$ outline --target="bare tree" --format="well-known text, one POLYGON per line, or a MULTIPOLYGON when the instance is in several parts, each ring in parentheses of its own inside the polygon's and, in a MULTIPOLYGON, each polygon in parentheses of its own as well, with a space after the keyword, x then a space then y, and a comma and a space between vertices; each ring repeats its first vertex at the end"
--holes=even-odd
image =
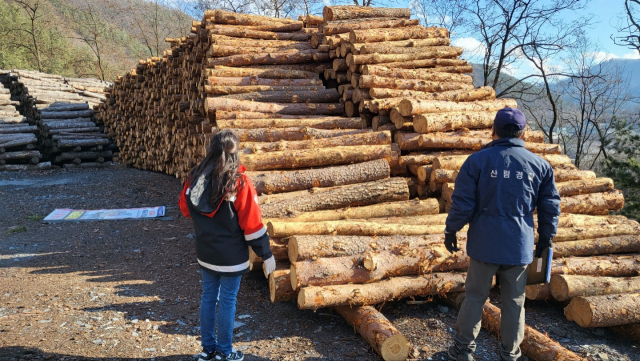
POLYGON ((110 37, 110 29, 104 24, 92 2, 87 1, 72 12, 72 17, 71 28, 75 33, 74 38, 83 42, 89 47, 95 57, 98 71, 98 75, 102 80, 106 80, 106 53, 105 49, 106 45, 106 38, 110 37))
POLYGON ((618 25, 618 31, 625 34, 624 36, 616 37, 612 37, 612 38, 616 44, 637 50, 640 54, 640 0, 625 0, 625 16, 618 25))
POLYGON ((451 34, 456 34, 456 29, 464 25, 470 14, 464 10, 471 6, 472 0, 414 0, 410 2, 410 6, 414 13, 421 21, 426 26, 435 26, 447 28, 451 34))
POLYGON ((151 57, 157 56, 161 56, 162 52, 168 47, 164 40, 166 37, 178 37, 187 32, 191 26, 192 18, 185 14, 190 6, 188 2, 169 0, 155 0, 146 2, 143 6, 140 6, 140 2, 129 0, 125 10, 132 15, 132 20, 138 33, 137 37, 141 40, 151 57))
POLYGON ((45 18, 44 11, 40 0, 13 0, 24 12, 29 20, 28 24, 24 24, 21 28, 12 29, 10 31, 21 32, 27 35, 30 38, 29 45, 17 44, 18 45, 26 48, 33 56, 36 60, 39 71, 43 72, 42 49, 42 38, 41 36, 44 30, 43 24, 42 23, 45 18))

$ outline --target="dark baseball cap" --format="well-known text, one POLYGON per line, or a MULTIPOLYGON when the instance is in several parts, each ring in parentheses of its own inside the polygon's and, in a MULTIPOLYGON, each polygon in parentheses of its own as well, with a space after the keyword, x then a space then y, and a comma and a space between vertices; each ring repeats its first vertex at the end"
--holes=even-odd
POLYGON ((514 124, 518 126, 520 130, 524 130, 526 126, 526 120, 524 114, 520 110, 513 108, 509 107, 505 107, 497 112, 494 121, 494 129, 502 129, 508 124, 514 124))

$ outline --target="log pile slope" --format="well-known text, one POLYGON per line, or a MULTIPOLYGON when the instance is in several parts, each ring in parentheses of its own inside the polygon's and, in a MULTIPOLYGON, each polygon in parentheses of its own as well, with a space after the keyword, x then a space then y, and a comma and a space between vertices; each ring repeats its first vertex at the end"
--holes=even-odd
MULTIPOLYGON (((135 69, 116 80, 97 116, 120 149, 120 161, 134 167, 168 173, 184 180, 190 169, 204 158, 210 137, 224 128, 235 132, 241 141, 240 158, 256 188, 278 268, 268 279, 272 302, 295 300, 301 309, 335 308, 386 360, 408 358, 406 339, 372 305, 404 298, 462 292, 469 260, 464 251, 449 255, 444 247, 442 234, 458 171, 469 156, 491 141, 491 124, 496 112, 505 106, 518 107, 513 99, 496 99, 492 88, 473 88, 468 63, 459 59, 461 50, 451 46, 445 29, 421 27, 407 9, 326 6, 323 19, 308 17, 297 21, 239 14, 218 10, 206 12, 202 21, 194 21, 191 34, 182 38, 168 39, 172 47, 160 57, 141 60, 135 69)), ((609 213, 622 209, 624 199, 611 180, 576 168, 557 144, 545 144, 542 133, 528 129, 525 139, 527 148, 551 163, 562 199, 562 213, 556 242, 559 256, 553 263, 553 275, 601 277, 631 277, 639 274, 638 223, 609 213)), ((527 349, 544 344, 563 354, 560 346, 536 333, 527 349)), ((260 269, 261 260, 251 255, 252 269, 260 269)), ((467 237, 463 230, 459 235, 462 250, 467 237)))

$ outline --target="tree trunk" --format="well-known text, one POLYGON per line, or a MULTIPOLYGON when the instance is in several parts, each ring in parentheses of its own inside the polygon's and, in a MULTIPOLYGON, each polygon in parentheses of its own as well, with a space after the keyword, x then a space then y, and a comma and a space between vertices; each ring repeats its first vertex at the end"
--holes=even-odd
POLYGON ((461 112, 474 112, 489 111, 494 112, 507 107, 517 108, 517 103, 512 99, 497 99, 489 101, 459 102, 421 100, 405 99, 399 103, 400 113, 404 116, 432 113, 461 112))
POLYGON ((352 306, 373 305, 415 296, 432 296, 448 292, 459 292, 464 290, 466 273, 433 273, 426 275, 414 276, 394 277, 374 283, 355 285, 348 284, 344 285, 322 286, 303 287, 299 291, 297 300, 299 309, 311 309, 315 310, 319 308, 341 306, 352 306))
POLYGON ((562 213, 571 213, 595 215, 608 215, 610 210, 616 211, 622 209, 624 205, 624 197, 621 191, 617 190, 613 190, 607 192, 586 194, 567 197, 562 197, 560 205, 562 213))
POLYGON ((410 249, 401 249, 397 251, 383 251, 361 255, 329 258, 321 258, 314 260, 306 260, 292 263, 291 272, 292 287, 296 289, 301 287, 337 285, 351 283, 357 284, 374 282, 390 277, 426 274, 439 269, 443 265, 445 270, 460 269, 460 264, 464 263, 464 269, 468 268, 468 256, 462 251, 451 254, 445 249, 443 243, 426 247, 421 247, 410 249))
MULTIPOLYGON (((421 235, 429 235, 442 233, 445 227, 444 224, 438 225, 421 225, 378 223, 374 220, 366 222, 345 220, 346 221, 301 222, 281 222, 275 221, 269 222, 267 228, 270 236, 279 238, 290 237, 296 235, 343 235, 364 236, 421 235)), ((462 229, 466 231, 466 227, 462 229)))
POLYGON ((458 90, 466 90, 473 89, 473 85, 464 83, 446 82, 407 79, 398 79, 381 77, 373 75, 362 75, 359 80, 359 87, 364 89, 371 88, 389 88, 396 89, 413 90, 425 92, 440 92, 458 90))
POLYGON ((0 164, 0 171, 12 171, 33 170, 46 170, 51 169, 51 162, 43 162, 36 164, 6 164, 4 165, 0 164))
POLYGON ((114 156, 112 151, 102 151, 92 152, 86 151, 88 152, 64 152, 60 154, 60 155, 56 157, 56 162, 60 162, 66 160, 70 160, 78 158, 83 159, 89 159, 106 158, 114 156))
POLYGON ((469 155, 442 155, 434 158, 433 163, 433 169, 459 170, 467 159, 469 155))
MULTIPOLYGON (((242 68, 219 66, 212 69, 206 69, 205 75, 207 78, 212 77, 245 77, 254 76, 267 79, 318 79, 318 74, 314 72, 300 70, 280 69, 275 67, 271 68, 242 68)), ((233 40, 234 44, 237 40, 233 40)), ((235 46, 239 46, 236 43, 235 46)))
POLYGON ((391 148, 387 146, 351 146, 302 150, 293 150, 252 154, 241 154, 240 159, 242 163, 249 170, 291 169, 355 163, 364 162, 383 158, 389 160, 391 153, 391 148))
POLYGON ((582 327, 602 327, 622 325, 636 323, 640 323, 640 293, 631 293, 627 294, 609 295, 580 297, 574 297, 564 311, 566 318, 571 321, 574 321, 582 327))
POLYGON ((443 132, 465 128, 472 129, 484 129, 492 127, 496 112, 492 111, 478 111, 476 112, 459 112, 447 113, 425 114, 419 114, 414 117, 414 128, 417 133, 443 132))
POLYGON ((5 135, 0 135, 0 148, 8 148, 22 146, 30 144, 34 144, 37 143, 37 139, 35 135, 30 133, 21 133, 17 134, 5 135))
POLYGON ((329 188, 312 189, 308 193, 293 200, 285 199, 279 202, 275 202, 261 205, 263 217, 268 218, 284 217, 290 215, 294 215, 304 212, 368 205, 393 201, 399 201, 408 200, 409 196, 409 192, 407 184, 404 179, 396 178, 390 178, 376 181, 329 188))
POLYGON ((427 154, 413 153, 400 157, 399 163, 405 165, 427 165, 432 164, 435 159, 439 157, 443 157, 461 155, 469 155, 473 153, 471 151, 459 150, 453 150, 451 151, 431 152, 427 154))
POLYGON ((451 61, 446 65, 459 65, 458 60, 452 58, 456 58, 462 54, 462 48, 458 47, 428 47, 426 48, 419 48, 424 50, 416 53, 396 54, 377 54, 379 53, 357 55, 351 54, 347 54, 346 61, 349 66, 372 64, 381 64, 392 63, 431 60, 438 64, 448 59, 451 61))
POLYGON ((554 169, 554 175, 556 183, 572 181, 592 179, 596 178, 596 174, 592 171, 587 170, 569 169, 554 169))
POLYGON ((553 298, 559 301, 565 301, 570 300, 576 297, 581 297, 640 292, 640 277, 628 277, 624 278, 610 277, 577 276, 575 275, 553 275, 549 284, 550 291, 553 298))
POLYGON ((205 108, 207 113, 219 110, 243 112, 241 111, 299 115, 342 115, 344 111, 344 105, 337 103, 296 103, 292 104, 288 103, 264 103, 241 100, 217 98, 207 97, 205 108))
POLYGON ((271 302, 278 302, 291 300, 296 299, 298 292, 293 290, 291 286, 290 275, 290 269, 285 269, 281 270, 276 270, 269 275, 269 284, 270 298, 271 302))
POLYGON ((532 300, 545 301, 550 299, 551 297, 550 291, 549 284, 535 284, 533 285, 527 285, 525 290, 525 294, 527 299, 532 300))
POLYGON ((388 178, 390 174, 390 168, 388 162, 382 159, 360 163, 333 167, 281 172, 246 172, 253 183, 258 194, 267 194, 288 192, 309 189, 315 187, 330 187, 372 181, 380 179, 388 178))
POLYGON ((260 65, 281 65, 305 63, 309 63, 314 61, 314 55, 319 54, 327 54, 325 53, 321 53, 316 50, 306 50, 308 51, 291 52, 258 53, 247 55, 236 55, 218 58, 207 58, 206 67, 212 67, 220 65, 227 66, 233 66, 237 67, 241 66, 260 65))
POLYGON ((438 82, 451 82, 458 83, 473 84, 473 80, 472 76, 447 73, 433 72, 426 69, 412 69, 388 68, 384 66, 374 65, 364 65, 361 72, 363 76, 365 75, 399 79, 416 80, 422 80, 438 82))
POLYGON ((354 43, 367 43, 393 41, 413 39, 442 38, 449 38, 449 32, 444 28, 431 27, 427 28, 420 26, 409 26, 411 27, 395 28, 372 29, 352 30, 349 34, 349 42, 354 43))
POLYGON ((571 196, 580 194, 599 193, 608 191, 614 188, 613 180, 609 178, 598 178, 594 179, 580 180, 555 183, 556 187, 561 197, 571 196))
POLYGON ((320 118, 284 119, 273 118, 267 119, 241 119, 217 120, 216 124, 219 129, 250 129, 275 128, 309 127, 319 129, 364 129, 366 127, 361 118, 353 118, 324 117, 320 118))
POLYGON ((377 132, 360 133, 335 137, 315 139, 299 141, 284 141, 261 143, 244 142, 240 144, 241 149, 250 154, 264 152, 268 152, 290 150, 315 149, 322 148, 329 148, 341 146, 376 145, 391 145, 391 133, 387 131, 377 132))
POLYGON ((323 26, 322 31, 324 35, 330 35, 348 33, 352 30, 372 29, 383 28, 401 28, 409 26, 415 26, 419 25, 419 19, 372 19, 367 21, 333 21, 324 23, 323 26))
MULTIPOLYGON (((352 6, 325 6, 323 10, 323 17, 325 22, 356 19, 373 18, 402 18, 409 19, 411 15, 410 9, 406 8, 387 8, 352 6)), ((379 19, 375 19, 372 21, 382 21, 379 19)))
MULTIPOLYGON (((601 226, 611 224, 627 223, 629 221, 626 217, 622 216, 595 216, 576 214, 562 214, 559 218, 558 227, 563 228, 578 227, 601 226)), ((536 221, 534 218, 534 224, 536 221)))
POLYGON ((27 133, 36 133, 38 130, 37 126, 30 126, 27 124, 23 125, 25 126, 9 127, 0 127, 0 134, 8 134, 27 133))
POLYGON ((577 257, 572 257, 561 259, 554 259, 552 262, 552 274, 582 275, 614 277, 626 277, 637 276, 640 265, 640 255, 636 254, 631 255, 611 256, 577 257))
POLYGON ((390 110, 400 104, 406 97, 427 101, 434 100, 463 102, 479 100, 490 100, 495 99, 495 91, 489 87, 482 87, 470 91, 460 90, 449 91, 438 93, 417 92, 410 90, 401 90, 391 89, 373 88, 369 89, 369 95, 373 100, 368 102, 370 110, 376 112, 383 110, 390 110))
MULTIPOLYGON (((542 333, 525 324, 525 332, 523 341, 520 346, 524 355, 533 360, 540 361, 586 361, 585 359, 566 349, 558 343, 542 333)), ((493 333, 499 335, 500 331, 501 317, 501 310, 487 301, 484 306, 482 314, 482 326, 493 333)))
POLYGON ((296 127, 292 128, 270 128, 248 129, 231 129, 241 142, 266 142, 289 141, 299 141, 313 139, 329 138, 355 134, 370 133, 371 131, 367 129, 320 129, 308 127, 296 127))
POLYGON ((613 233, 617 233, 620 235, 593 239, 588 235, 583 236, 587 239, 574 241, 555 243, 553 247, 554 248, 553 257, 557 258, 573 256, 586 256, 606 254, 623 253, 640 252, 640 236, 636 236, 638 230, 636 229, 632 234, 630 230, 625 231, 624 229, 618 230, 613 226, 608 229, 613 233))
POLYGON ((319 79, 313 79, 309 78, 301 79, 277 79, 261 78, 253 76, 248 77, 212 77, 205 80, 205 85, 214 86, 253 86, 257 85, 274 86, 321 86, 323 82, 319 79))
MULTIPOLYGON (((336 312, 342 316, 349 324, 353 326, 355 331, 359 333, 385 361, 403 361, 407 359, 411 350, 409 341, 402 335, 384 315, 371 306, 365 306, 353 308, 348 306, 335 307, 336 312)), ((362 9, 372 9, 363 7, 362 9)))

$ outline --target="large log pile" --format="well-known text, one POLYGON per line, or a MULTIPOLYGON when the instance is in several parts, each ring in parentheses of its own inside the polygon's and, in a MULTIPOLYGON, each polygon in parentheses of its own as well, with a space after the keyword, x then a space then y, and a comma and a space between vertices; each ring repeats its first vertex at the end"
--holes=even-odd
MULTIPOLYGON (((409 17, 408 9, 326 7, 324 20, 310 17, 297 21, 231 13, 219 10, 206 12, 203 21, 194 22, 191 35, 178 39, 167 39, 173 46, 160 57, 143 60, 129 73, 117 79, 104 104, 98 107, 100 118, 121 149, 120 160, 127 165, 168 173, 184 180, 190 168, 204 158, 211 135, 228 128, 241 138, 240 157, 255 185, 278 267, 269 278, 270 297, 273 302, 295 300, 302 309, 333 307, 386 359, 406 359, 409 349, 388 320, 368 306, 408 297, 427 296, 462 291, 469 259, 464 252, 450 254, 444 249, 442 232, 457 173, 468 156, 491 141, 490 128, 495 112, 505 106, 518 106, 512 99, 495 99, 493 88, 474 89, 467 73, 472 71, 456 47, 450 47, 447 30, 421 27, 409 17), (356 322, 358 317, 366 318, 367 323, 356 322)), ((608 214, 621 208, 624 201, 610 179, 596 177, 593 172, 576 169, 557 145, 544 143, 542 133, 528 129, 526 139, 527 148, 545 158, 553 166, 563 202, 557 242, 561 257, 554 262, 554 274, 591 276, 626 277, 637 275, 637 256, 610 255, 640 251, 635 240, 639 224, 608 214)), ((535 333, 527 349, 533 350, 539 342, 561 354, 566 350, 535 333)), ((257 270, 262 261, 252 254, 251 267, 257 270)), ((464 249, 465 233, 460 232, 461 245, 464 249)))

